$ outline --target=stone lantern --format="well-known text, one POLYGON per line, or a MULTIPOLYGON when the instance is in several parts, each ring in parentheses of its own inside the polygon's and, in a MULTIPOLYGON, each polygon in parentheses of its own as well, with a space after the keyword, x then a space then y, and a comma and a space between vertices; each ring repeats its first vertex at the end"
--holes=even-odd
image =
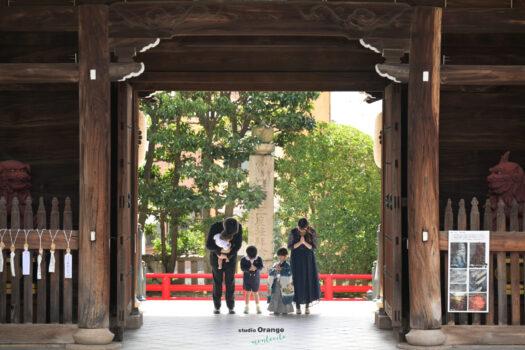
POLYGON ((255 154, 271 154, 275 150, 275 146, 272 142, 274 133, 273 127, 262 125, 263 126, 258 126, 252 130, 252 135, 257 136, 261 138, 263 142, 255 147, 255 154))

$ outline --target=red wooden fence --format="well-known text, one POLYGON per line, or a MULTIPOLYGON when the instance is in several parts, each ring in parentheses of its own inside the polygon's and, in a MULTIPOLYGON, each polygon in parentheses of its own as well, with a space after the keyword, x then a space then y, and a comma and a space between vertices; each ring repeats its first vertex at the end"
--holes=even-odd
MULTIPOLYGON (((146 284, 146 292, 161 291, 162 297, 147 297, 147 300, 211 300, 211 297, 171 297, 171 291, 178 291, 193 292, 198 291, 207 291, 211 292, 214 289, 212 284, 197 285, 171 284, 171 279, 196 278, 203 278, 212 279, 212 273, 188 273, 190 274, 180 273, 173 274, 165 273, 150 273, 146 275, 146 279, 162 279, 162 284, 146 284)), ((325 282, 321 286, 321 292, 323 292, 325 297, 320 300, 330 300, 361 301, 365 298, 333 298, 334 292, 341 293, 365 293, 373 288, 369 285, 355 285, 351 286, 335 285, 332 282, 337 279, 346 280, 372 280, 372 274, 319 274, 319 279, 325 282)), ((260 292, 267 292, 267 286, 265 282, 261 281, 260 292)), ((235 284, 235 291, 242 291, 242 284, 235 284)), ((243 274, 235 274, 235 279, 242 279, 243 274)), ((267 279, 269 274, 261 274, 261 279, 267 279)), ((235 298, 242 301, 245 298, 235 298)), ((223 284, 223 292, 226 288, 223 284)))

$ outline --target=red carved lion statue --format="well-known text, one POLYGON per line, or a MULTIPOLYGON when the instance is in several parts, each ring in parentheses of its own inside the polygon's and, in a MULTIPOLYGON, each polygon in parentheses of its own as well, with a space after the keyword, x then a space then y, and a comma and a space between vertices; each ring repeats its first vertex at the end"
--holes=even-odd
POLYGON ((519 213, 520 219, 523 215, 523 211, 525 203, 525 174, 521 166, 516 163, 509 161, 510 151, 507 151, 501 158, 499 164, 489 169, 490 174, 487 178, 489 191, 488 196, 489 196, 494 217, 495 217, 497 210, 497 204, 501 198, 505 204, 505 214, 507 218, 510 216, 511 205, 514 198, 516 200, 519 206, 519 213))
POLYGON ((25 202, 28 196, 31 198, 30 190, 31 186, 31 175, 30 177, 31 170, 29 165, 15 160, 0 161, 0 197, 4 197, 7 202, 7 211, 8 217, 11 213, 11 206, 13 198, 17 197, 19 201, 20 217, 22 222, 24 215, 25 202))

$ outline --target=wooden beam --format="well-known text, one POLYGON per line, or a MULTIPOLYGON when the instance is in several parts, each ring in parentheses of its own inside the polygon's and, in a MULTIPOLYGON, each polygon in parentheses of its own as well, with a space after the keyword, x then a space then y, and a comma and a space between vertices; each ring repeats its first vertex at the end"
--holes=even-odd
MULTIPOLYGON (((0 84, 22 84, 45 83, 79 83, 79 65, 74 63, 4 63, 0 65, 0 84)), ((110 63, 109 68, 110 80, 115 81, 140 75, 144 69, 144 64, 134 62, 132 63, 110 63)))
MULTIPOLYGON (((496 66, 488 65, 441 65, 440 72, 440 83, 444 85, 525 85, 525 66, 504 66, 500 65, 496 66)), ((406 83, 409 79, 409 65, 403 64, 376 64, 376 70, 380 76, 388 78, 396 82, 406 83)))
POLYGON ((78 31, 78 11, 76 7, 70 6, 41 6, 21 7, 12 6, 4 8, 0 12, 0 31, 15 32, 37 32, 41 31, 60 32, 74 32, 78 31))
MULTIPOLYGON (((490 251, 499 252, 521 252, 525 251, 525 234, 522 232, 494 231, 490 231, 490 251)), ((448 251, 448 231, 440 231, 440 251, 448 251)))
POLYGON ((139 77, 131 81, 136 91, 177 90, 189 91, 210 90, 253 91, 361 91, 383 91, 388 81, 379 77, 373 72, 146 72, 139 77))
POLYGON ((111 5, 110 26, 111 37, 152 37, 169 38, 182 35, 237 35, 241 32, 243 36, 264 35, 284 36, 288 35, 311 36, 342 36, 355 39, 363 37, 394 37, 402 32, 407 36, 411 10, 407 4, 383 3, 346 2, 322 3, 309 1, 301 2, 245 3, 211 2, 146 3, 118 3, 111 5), (150 19, 155 17, 156 21, 150 19))
POLYGON ((78 87, 78 83, 71 83, 49 84, 19 84, 10 83, 6 84, 0 84, 0 91, 16 91, 20 92, 35 91, 37 90, 43 92, 48 92, 50 91, 55 92, 59 91, 60 92, 68 92, 75 91, 78 87))
POLYGON ((169 71, 188 72, 222 71, 227 72, 235 71, 240 72, 330 72, 374 71, 375 64, 382 62, 382 57, 364 49, 360 51, 338 48, 248 48, 239 49, 225 48, 204 48, 183 48, 175 52, 159 52, 155 50, 138 55, 137 59, 144 63, 148 71, 165 72, 169 71))
MULTIPOLYGON (((288 35, 343 36, 356 39, 364 38, 408 38, 412 8, 403 3, 359 2, 273 2, 224 3, 216 2, 182 2, 173 3, 115 3, 111 5, 110 24, 110 36, 116 38, 168 38, 178 35, 252 35, 269 35, 284 36, 288 35)), ((525 33, 525 13, 524 9, 500 8, 452 8, 446 7, 443 16, 443 33, 525 33)), ((78 8, 68 6, 45 6, 15 7, 11 6, 3 9, 0 13, 0 31, 77 31, 78 8)), ((428 3, 434 6, 442 6, 438 3, 428 3)))
MULTIPOLYGON (((284 36, 289 35, 312 36, 343 36, 356 39, 365 38, 408 38, 412 8, 403 3, 359 2, 266 2, 231 3, 211 2, 182 2, 172 3, 115 3, 111 5, 110 24, 110 36, 116 38, 168 38, 178 35, 243 35, 247 36, 260 35, 284 36)), ((503 8, 452 8, 446 7, 443 16, 443 33, 525 33, 525 11, 521 9, 503 8)), ((77 31, 78 8, 67 6, 32 6, 30 7, 6 7, 0 13, 0 31, 77 31)), ((433 6, 442 6, 438 3, 428 2, 433 6)))
POLYGON ((485 66, 444 65, 441 77, 442 84, 459 85, 525 85, 525 66, 491 66, 483 65, 485 66))
POLYGON ((80 144, 80 183, 79 200, 80 204, 79 223, 79 272, 78 295, 78 325, 82 328, 109 328, 109 298, 110 252, 109 248, 110 230, 110 149, 111 132, 110 113, 110 88, 109 69, 108 24, 109 8, 103 5, 83 5, 78 7, 79 15, 79 66, 80 70, 79 93, 80 144), (91 71, 96 71, 94 80, 91 71))
MULTIPOLYGON (((116 38, 170 38, 176 35, 242 35, 249 36, 258 35, 343 36, 358 39, 362 37, 394 37, 402 33, 407 37, 410 18, 410 8, 407 4, 350 2, 321 3, 313 1, 289 3, 284 2, 264 3, 227 3, 206 1, 208 2, 145 3, 115 3, 111 5, 110 24, 110 36, 116 38), (362 19, 365 12, 367 18, 362 19)), ((0 14, 0 31, 39 31, 43 29, 50 31, 77 31, 77 10, 73 7, 42 7, 37 7, 12 9, 8 8, 0 14)))
POLYGON ((71 83, 78 82, 79 76, 78 65, 73 63, 4 63, 0 65, 0 83, 11 83, 15 84, 20 83, 71 83))
POLYGON ((3 334, 0 338, 0 344, 18 344, 17 346, 13 346, 13 348, 20 348, 21 344, 70 344, 74 343, 73 334, 78 331, 78 326, 70 324, 0 324, 0 334, 3 334))
POLYGON ((443 326, 442 330, 446 337, 445 346, 456 345, 470 345, 474 344, 479 345, 493 345, 490 347, 494 349, 494 345, 500 345, 499 349, 506 345, 525 345, 525 338, 523 335, 525 331, 525 326, 481 326, 469 325, 461 326, 455 325, 453 326, 443 326))
MULTIPOLYGON (((42 247, 50 247, 51 243, 51 240, 50 236, 47 231, 43 234, 41 240, 40 239, 37 230, 27 230, 28 236, 27 242, 30 250, 38 250, 41 241, 42 247)), ((54 242, 57 250, 65 250, 67 247, 67 243, 65 237, 60 231, 54 242)), ((72 231, 66 230, 68 237, 71 232, 70 243, 70 250, 78 250, 78 231, 72 231)), ((24 249, 25 240, 18 240, 15 244, 15 249, 24 249)), ((17 233, 12 230, 13 235, 17 233)), ((56 233, 52 229, 50 232, 56 233)))
POLYGON ((463 9, 448 9, 444 10, 442 28, 442 34, 455 33, 503 33, 507 34, 516 33, 525 34, 525 12, 521 9, 477 9, 473 8, 463 9))
MULTIPOLYGON (((442 10, 438 8, 415 8, 411 28, 410 69, 410 77, 408 85, 407 166, 408 191, 407 195, 408 217, 408 245, 409 261, 410 328, 416 330, 440 329, 441 325, 441 294, 440 271, 439 236, 439 93, 440 86, 439 80, 442 10), (423 241, 423 232, 427 233, 427 239, 423 241)), ((407 334, 407 340, 414 345, 424 345, 412 342, 407 334)))
POLYGON ((446 0, 398 0, 398 2, 406 3, 412 6, 425 6, 449 8, 510 8, 512 3, 508 0, 446 0))
MULTIPOLYGON (((363 52, 363 49, 357 40, 349 40, 343 37, 329 37, 325 36, 321 37, 311 36, 307 37, 301 36, 256 36, 246 37, 239 33, 234 36, 177 36, 170 39, 163 39, 155 49, 156 52, 179 52, 184 49, 211 48, 233 48, 238 49, 269 48, 336 48, 353 49, 357 51, 363 52)), ((125 39, 111 39, 111 41, 120 40, 127 40, 125 39)))

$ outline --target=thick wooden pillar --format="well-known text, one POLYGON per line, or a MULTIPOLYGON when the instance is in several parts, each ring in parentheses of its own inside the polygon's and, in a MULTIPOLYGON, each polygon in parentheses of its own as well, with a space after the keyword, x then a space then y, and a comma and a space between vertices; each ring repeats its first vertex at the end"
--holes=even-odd
POLYGON ((110 258, 109 242, 110 236, 110 91, 109 65, 110 57, 108 45, 108 7, 103 5, 79 5, 78 10, 79 22, 78 35, 80 80, 79 85, 80 151, 80 194, 79 237, 79 284, 78 313, 79 327, 93 329, 109 327, 109 292, 110 258))
MULTIPOLYGON (((407 203, 408 207, 408 229, 410 320, 410 327, 414 330, 440 329, 441 324, 440 258, 439 243, 439 153, 439 134, 440 58, 442 10, 440 8, 416 7, 413 13, 411 29, 410 69, 408 91, 407 179, 408 183, 407 203)), ((437 345, 424 343, 419 345, 437 345)), ((407 341, 411 342, 407 334, 407 341)))

